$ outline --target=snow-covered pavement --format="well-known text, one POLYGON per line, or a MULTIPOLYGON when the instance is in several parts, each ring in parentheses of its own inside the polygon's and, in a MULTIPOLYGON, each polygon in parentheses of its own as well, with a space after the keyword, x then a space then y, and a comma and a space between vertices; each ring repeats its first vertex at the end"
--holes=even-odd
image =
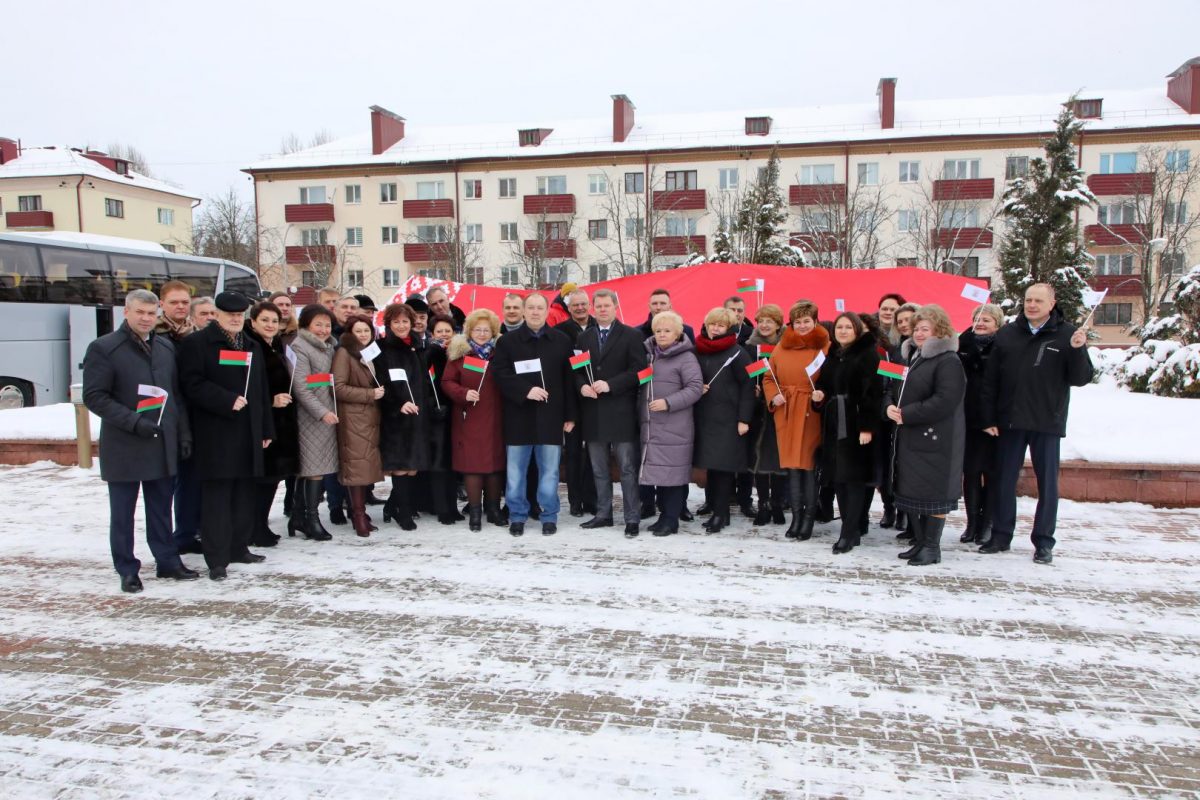
MULTIPOLYGON (((860 549, 834 557, 832 524, 807 543, 785 542, 780 526, 754 530, 745 518, 718 535, 704 536, 697 522, 675 537, 625 540, 619 528, 585 532, 565 516, 557 536, 513 539, 498 527, 477 533, 427 522, 410 534, 388 525, 365 541, 340 527, 328 544, 285 538, 262 565, 234 566, 226 583, 158 581, 142 542, 144 594, 122 595, 108 557, 105 488, 93 472, 42 464, 0 470, 0 797, 386 797, 431 798, 1151 797, 1195 796, 1200 781, 1200 511, 1063 503, 1055 564, 1037 567, 1024 537, 1010 555, 980 556, 957 543, 958 515, 947 528, 943 564, 917 570, 897 560, 893 534, 874 527, 860 549)), ((1026 527, 1033 501, 1020 501, 1026 527)))

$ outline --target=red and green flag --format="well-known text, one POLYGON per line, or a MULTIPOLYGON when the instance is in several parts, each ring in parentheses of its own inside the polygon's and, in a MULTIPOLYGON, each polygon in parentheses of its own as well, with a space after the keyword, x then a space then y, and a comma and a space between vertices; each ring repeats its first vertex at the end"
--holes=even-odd
POLYGON ((745 366, 746 371, 750 377, 757 377, 766 373, 769 369, 767 361, 765 358, 760 358, 759 360, 745 366))
POLYGON ((249 367, 251 359, 251 353, 248 351, 226 350, 219 350, 219 365, 232 365, 236 366, 249 367))
POLYGON ((436 371, 434 365, 430 365, 428 369, 428 374, 431 380, 436 380, 436 371))
POLYGON ((572 356, 569 360, 572 370, 574 370, 589 366, 591 364, 590 351, 584 351, 576 355, 572 356))
POLYGON ((487 361, 470 356, 465 356, 463 360, 463 369, 479 373, 485 373, 487 368, 487 361))
POLYGON ((737 292, 742 293, 749 293, 758 292, 762 290, 759 279, 751 278, 742 278, 737 280, 737 292))
POLYGON ((757 352, 760 359, 770 359, 772 356, 776 345, 764 344, 760 344, 757 348, 757 352))
POLYGON ((639 385, 644 385, 652 381, 654 373, 653 365, 651 365, 637 373, 639 385))
POLYGON ((159 410, 163 408, 167 399, 168 394, 166 390, 158 386, 139 384, 137 388, 137 394, 146 398, 138 401, 136 408, 136 413, 141 413, 149 411, 159 410))
POLYGON ((319 373, 306 376, 305 383, 307 388, 313 389, 321 387, 332 387, 334 382, 333 374, 329 373, 319 373))
POLYGON ((885 361, 880 361, 877 370, 877 374, 886 377, 898 380, 904 380, 907 374, 908 368, 901 364, 885 361))

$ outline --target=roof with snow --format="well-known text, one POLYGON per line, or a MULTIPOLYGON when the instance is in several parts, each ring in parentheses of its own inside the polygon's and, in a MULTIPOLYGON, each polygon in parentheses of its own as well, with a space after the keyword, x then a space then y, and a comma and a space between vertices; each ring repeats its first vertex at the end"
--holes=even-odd
MULTIPOLYGON (((495 123, 426 127, 409 119, 405 138, 380 155, 373 155, 369 131, 291 154, 267 157, 244 169, 249 172, 354 165, 394 165, 464 159, 540 157, 587 152, 633 152, 714 147, 753 147, 765 144, 804 144, 828 142, 891 140, 952 136, 1041 133, 1051 131, 1056 117, 1071 91, 1052 94, 897 102, 894 129, 881 129, 877 103, 658 115, 638 113, 635 126, 625 142, 612 142, 612 119, 608 116, 579 120, 527 119, 521 123, 495 123), (551 128, 552 132, 538 147, 518 146, 518 129, 551 128), (772 117, 771 133, 766 137, 745 134, 745 117, 772 117)), ((1168 98, 1162 87, 1153 89, 1109 92, 1089 91, 1087 97, 1104 98, 1103 118, 1086 120, 1087 131, 1192 125, 1200 127, 1200 115, 1190 115, 1168 98)))
POLYGON ((22 149, 16 159, 0 165, 0 179, 9 178, 68 176, 84 175, 117 183, 192 199, 200 199, 179 186, 143 175, 132 170, 123 175, 88 157, 79 151, 68 147, 36 147, 22 149))

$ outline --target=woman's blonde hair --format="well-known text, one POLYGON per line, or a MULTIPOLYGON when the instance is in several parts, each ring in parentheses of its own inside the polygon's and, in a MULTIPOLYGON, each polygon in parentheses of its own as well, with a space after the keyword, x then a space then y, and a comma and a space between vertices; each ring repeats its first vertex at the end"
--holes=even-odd
POLYGON ((491 328, 493 340, 498 337, 500 329, 500 320, 497 314, 489 309, 484 308, 480 308, 468 314, 464 321, 463 330, 464 335, 469 339, 472 329, 481 321, 486 321, 491 328))
POLYGON ((919 307, 916 311, 911 322, 914 329, 920 321, 929 321, 933 327, 933 336, 937 338, 950 338, 956 334, 948 315, 940 305, 934 304, 930 304, 919 307))
POLYGON ((775 304, 766 304, 757 311, 754 317, 756 322, 766 319, 770 319, 774 321, 778 327, 783 327, 783 315, 781 307, 775 304))
POLYGON ((972 314, 972 323, 981 315, 987 315, 993 318, 998 328, 1003 326, 1004 322, 1004 313, 1000 306, 995 304, 984 304, 977 307, 972 314))
POLYGON ((715 307, 708 312, 705 317, 703 323, 706 327, 709 324, 715 324, 724 325, 727 329, 732 326, 733 322, 731 313, 723 307, 715 307))
POLYGON ((679 314, 673 311, 664 311, 654 316, 651 325, 652 331, 657 328, 660 321, 669 323, 677 337, 682 336, 683 332, 683 319, 679 314))

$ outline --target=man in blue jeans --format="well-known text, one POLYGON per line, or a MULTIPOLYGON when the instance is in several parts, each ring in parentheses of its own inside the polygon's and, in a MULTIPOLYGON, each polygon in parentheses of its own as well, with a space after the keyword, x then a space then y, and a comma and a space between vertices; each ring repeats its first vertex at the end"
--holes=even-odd
POLYGON ((564 433, 574 430, 576 415, 576 398, 569 360, 572 355, 572 342, 565 334, 547 326, 548 301, 541 294, 532 294, 524 299, 525 322, 498 340, 490 368, 503 397, 503 432, 507 458, 506 500, 509 512, 510 535, 522 536, 530 508, 527 492, 527 476, 530 460, 536 461, 538 469, 537 498, 543 535, 552 535, 557 532, 559 467, 564 433))
POLYGON ((1009 551, 1016 524, 1016 487, 1027 449, 1030 453, 1038 489, 1038 500, 1031 537, 1035 549, 1034 562, 1047 565, 1052 563, 1058 503, 1058 480, 1061 438, 1065 436, 1071 387, 1089 384, 1094 372, 1086 347, 1086 331, 1069 324, 1056 306, 1054 288, 1047 284, 1034 284, 1026 289, 1022 311, 1014 321, 1002 327, 996 335, 984 379, 982 395, 982 415, 987 433, 998 437, 996 473, 997 480, 992 539, 978 550, 989 554, 1009 551))

